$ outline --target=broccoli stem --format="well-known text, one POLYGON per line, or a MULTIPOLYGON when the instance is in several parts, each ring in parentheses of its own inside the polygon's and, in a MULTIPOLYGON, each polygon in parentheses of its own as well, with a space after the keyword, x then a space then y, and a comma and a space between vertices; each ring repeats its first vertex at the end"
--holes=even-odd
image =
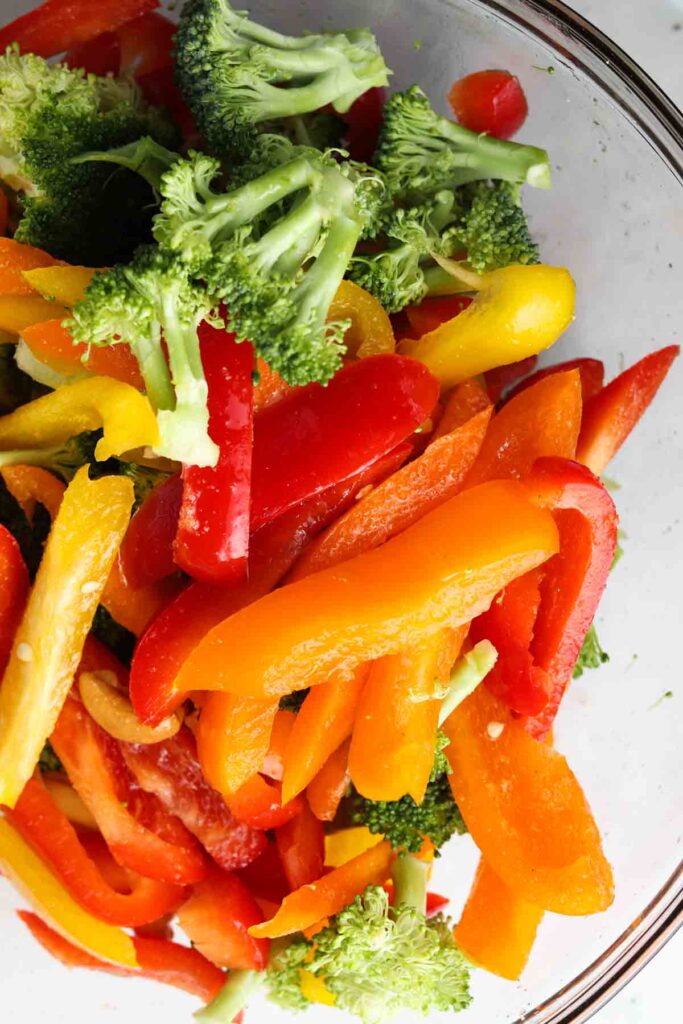
POLYGON ((424 268, 424 280, 427 287, 427 295, 431 297, 444 296, 469 292, 471 288, 461 281, 457 280, 454 276, 438 265, 424 268))
POLYGON ((310 251, 311 238, 316 239, 320 232, 323 214, 316 196, 310 195, 287 216, 283 218, 256 243, 249 247, 255 263, 263 271, 271 270, 279 261, 281 272, 296 273, 310 251))
POLYGON ((110 162, 137 173, 158 193, 163 174, 180 158, 180 154, 167 149, 148 135, 129 144, 108 150, 87 152, 72 158, 71 163, 78 164, 89 162, 110 162))
POLYGON ((59 453, 61 449, 57 448, 47 449, 20 450, 0 452, 0 467, 5 467, 19 465, 24 465, 37 466, 51 470, 54 468, 54 459, 59 453))
POLYGON ((173 409, 175 402, 175 397, 171 379, 161 343, 161 333, 159 326, 155 324, 150 337, 131 341, 130 346, 137 360, 145 385, 147 395, 155 411, 173 409))
POLYGON ((394 906, 398 907, 404 905, 409 906, 424 915, 426 911, 426 901, 429 870, 429 863, 410 853, 406 853, 397 857, 392 868, 392 876, 395 889, 394 906))
POLYGON ((448 689, 443 699, 438 719, 439 727, 443 724, 458 705, 468 697, 479 685, 494 666, 498 656, 495 648, 489 640, 482 640, 470 651, 458 660, 451 676, 448 689))
POLYGON ((231 970, 226 983, 211 1003, 194 1014, 195 1020, 202 1024, 231 1024, 239 1012, 244 1009, 251 997, 263 985, 265 978, 265 972, 258 972, 251 970, 231 970))
POLYGON ((331 304, 347 269, 357 243, 361 228, 357 221, 341 214, 331 225, 321 251, 306 275, 305 281, 301 287, 302 300, 301 309, 302 319, 323 324, 331 304))

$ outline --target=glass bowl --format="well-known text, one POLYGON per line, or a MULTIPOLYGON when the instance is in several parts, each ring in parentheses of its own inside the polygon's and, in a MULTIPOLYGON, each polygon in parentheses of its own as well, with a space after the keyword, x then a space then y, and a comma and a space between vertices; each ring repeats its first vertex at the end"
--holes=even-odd
MULTIPOLYGON (((530 115, 519 137, 551 151, 555 185, 550 193, 526 190, 526 201, 545 262, 568 265, 578 282, 577 319, 545 361, 583 354, 604 358, 609 377, 647 352, 679 339, 683 253, 683 126, 680 113, 637 66, 600 32, 556 0, 368 0, 253 0, 251 11, 278 27, 294 30, 372 25, 379 38, 399 88, 418 81, 442 111, 450 82, 468 72, 487 67, 507 68, 519 76, 529 99, 530 115)), ((569 759, 593 806, 616 877, 616 901, 607 913, 583 919, 545 915, 530 963, 519 984, 510 984, 479 971, 473 974, 473 1006, 458 1018, 465 1024, 578 1024, 592 1015, 655 954, 676 928, 683 913, 681 851, 683 695, 677 647, 683 623, 680 578, 683 557, 683 368, 679 363, 609 474, 617 487, 625 554, 613 575, 598 615, 599 635, 612 660, 574 683, 557 725, 556 743, 569 759)), ((52 1024, 142 1022, 154 1017, 173 1024, 188 1020, 193 1001, 174 990, 85 972, 67 973, 36 946, 11 912, 18 905, 7 885, 0 886, 0 921, 3 954, 2 1017, 30 1024, 48 1015, 52 1024)), ((453 915, 458 915, 474 872, 476 853, 469 839, 454 840, 435 870, 434 888, 451 896, 453 915)), ((248 1013, 251 1022, 284 1021, 288 1016, 261 1002, 248 1013)), ((318 1006, 308 1013, 311 1024, 344 1019, 318 1006)), ((33 4, 3 0, 3 21, 33 4)))

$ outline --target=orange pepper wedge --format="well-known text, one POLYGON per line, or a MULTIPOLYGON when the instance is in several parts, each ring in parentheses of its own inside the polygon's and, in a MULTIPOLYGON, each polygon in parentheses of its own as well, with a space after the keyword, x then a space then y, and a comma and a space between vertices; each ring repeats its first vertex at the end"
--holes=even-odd
POLYGON ((322 821, 332 821, 336 815, 340 803, 347 789, 350 778, 348 770, 348 761, 350 742, 350 738, 333 752, 307 788, 307 797, 310 808, 318 819, 322 821))
POLYGON ((445 403, 442 416, 434 433, 433 441, 455 430, 482 411, 491 408, 492 404, 485 389, 474 379, 469 379, 456 386, 449 394, 445 403))
POLYGON ((379 548, 268 594, 214 627, 193 651, 162 700, 170 709, 182 700, 182 694, 195 689, 200 678, 204 688, 264 699, 322 683, 341 665, 350 673, 356 665, 410 647, 444 627, 463 624, 488 607, 495 594, 510 581, 548 559, 558 548, 558 535, 552 514, 529 503, 522 485, 509 481, 493 481, 452 498, 379 548))
POLYGON ((64 483, 46 470, 36 466, 24 465, 2 467, 0 473, 8 489, 20 506, 29 520, 31 520, 37 503, 41 504, 48 512, 53 521, 59 510, 65 489, 64 483))
POLYGON ((333 916, 349 904, 370 885, 381 885, 388 877, 395 854, 389 842, 382 841, 313 883, 302 886, 285 898, 274 917, 249 929, 251 935, 258 938, 276 938, 309 928, 325 918, 333 916))
POLYGON ((453 770, 449 778, 453 794, 474 841, 494 871, 516 896, 541 908, 568 915, 584 915, 605 910, 613 900, 613 874, 603 852, 599 833, 583 792, 564 757, 548 745, 530 738, 521 722, 513 719, 504 705, 482 685, 454 711, 443 726, 451 742, 446 751, 453 770))
POLYGON ((262 700, 228 694, 220 700, 208 700, 204 702, 197 729, 198 750, 203 771, 210 784, 226 797, 233 794, 256 773, 261 770, 269 748, 274 721, 278 710, 278 699, 262 700))
POLYGON ((87 346, 74 343, 68 331, 58 318, 31 324, 21 331, 21 337, 36 359, 66 376, 83 373, 110 377, 144 391, 144 385, 137 361, 130 348, 124 344, 104 347, 92 346, 88 354, 87 346))
POLYGON ((544 910, 520 898, 498 877, 486 860, 481 858, 470 894, 454 932, 455 941, 464 954, 479 967, 509 980, 518 980, 529 958, 544 910))
POLYGON ((59 262, 42 250, 27 244, 22 244, 11 238, 0 237, 0 295, 35 295, 34 286, 23 276, 23 271, 30 271, 36 268, 55 266, 59 262))
POLYGON ((139 638, 153 618, 175 598, 183 587, 183 583, 174 576, 143 588, 135 589, 128 584, 122 572, 119 560, 115 560, 101 596, 101 603, 118 623, 139 638))
POLYGON ((0 295, 0 330, 12 334, 19 334, 32 325, 53 319, 61 318, 67 314, 66 308, 60 304, 44 298, 42 296, 31 293, 15 295, 0 295))
POLYGON ((273 723, 268 750, 261 769, 262 773, 277 781, 282 781, 285 753, 289 739, 297 719, 297 713, 291 710, 279 709, 276 714, 273 723))

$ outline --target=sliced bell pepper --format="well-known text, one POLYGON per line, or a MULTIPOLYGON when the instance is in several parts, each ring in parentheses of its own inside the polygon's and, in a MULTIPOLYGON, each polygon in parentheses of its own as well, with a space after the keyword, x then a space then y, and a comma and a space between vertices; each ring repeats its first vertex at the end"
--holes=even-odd
POLYGON ((132 941, 139 966, 137 971, 113 965, 95 957, 73 945, 47 925, 35 914, 19 911, 18 915, 34 937, 46 951, 65 966, 71 968, 82 968, 126 976, 136 976, 158 981, 180 989, 198 997, 206 1003, 212 1002, 225 982, 225 974, 194 949, 157 938, 134 937, 132 941))
POLYGON ((253 437, 252 395, 253 350, 249 344, 238 344, 234 336, 204 323, 199 330, 201 358, 208 386, 209 430, 211 438, 219 447, 218 463, 212 469, 186 465, 183 470, 182 502, 174 546, 175 562, 193 578, 218 585, 234 585, 246 577, 250 524, 250 492, 253 437))
POLYGON ((73 788, 61 773, 43 773, 42 780, 54 803, 71 824, 75 825, 81 830, 97 830, 97 824, 91 813, 73 788))
POLYGON ((216 867, 210 873, 205 880, 195 886, 189 900, 179 909, 178 918, 180 926, 195 947, 212 962, 218 966, 235 970, 263 970, 268 963, 269 944, 267 940, 252 937, 249 929, 263 921, 263 916, 254 899, 244 885, 234 873, 223 871, 216 867))
POLYGON ((219 699, 205 699, 196 733, 199 756, 203 771, 210 784, 227 798, 234 793, 256 773, 260 771, 269 748, 272 729, 279 705, 279 699, 259 700, 225 694, 219 699))
POLYGON ((263 762, 261 771, 266 776, 277 781, 282 781, 284 769, 284 761, 287 745, 293 728, 297 718, 297 714, 290 710, 282 709, 277 711, 272 726, 268 750, 263 762))
POLYGON ((81 949, 102 960, 133 970, 138 966, 133 940, 120 929, 99 920, 77 904, 33 849, 7 819, 0 817, 0 868, 12 884, 34 909, 65 937, 81 949))
POLYGON ((124 22, 115 31, 120 47, 120 63, 117 70, 119 74, 129 75, 137 79, 172 65, 172 44, 178 26, 157 11, 147 11, 140 15, 124 22))
POLYGON ((0 419, 0 449, 54 447, 82 432, 103 428, 104 433, 95 450, 95 457, 100 460, 119 455, 136 448, 155 445, 158 441, 158 432, 154 413, 146 397, 130 386, 106 377, 93 377, 65 385, 52 392, 24 405, 0 419))
POLYGON ((42 505, 48 512, 52 521, 56 518, 65 492, 65 486, 63 482, 46 470, 38 466, 24 465, 4 466, 0 472, 5 485, 21 507, 28 519, 32 522, 36 504, 42 505))
POLYGON ((404 340, 398 348, 401 353, 420 360, 438 379, 444 388, 449 388, 464 380, 503 364, 515 362, 538 353, 552 345, 571 322, 574 313, 575 285, 567 269, 541 265, 514 265, 479 275, 458 269, 458 274, 477 294, 472 304, 458 315, 416 341, 404 340))
POLYGON ((173 475, 152 489, 134 514, 122 543, 119 555, 119 563, 124 578, 128 585, 136 590, 149 586, 173 574, 179 568, 174 560, 173 543, 178 527, 178 519, 183 498, 183 483, 179 475, 173 475))
POLYGON ((335 817, 342 799, 347 791, 350 780, 350 774, 348 768, 348 762, 350 743, 350 738, 333 752, 308 786, 306 792, 308 802, 313 813, 322 821, 332 821, 335 817))
POLYGON ((91 346, 89 354, 84 344, 75 344, 59 318, 29 325, 20 332, 21 337, 36 359, 63 375, 70 376, 83 371, 103 377, 109 377, 143 391, 144 385, 137 361, 128 345, 116 345, 104 347, 91 346))
POLYGON ((300 813, 276 830, 276 841, 281 861, 290 890, 293 891, 322 877, 324 870, 324 829, 321 821, 315 816, 305 799, 300 813))
POLYGON ((294 389, 277 372, 268 366, 261 358, 257 358, 256 367, 258 379, 253 388, 253 406, 255 415, 262 411, 290 393, 294 389))
POLYGON ((359 359, 383 353, 393 353, 395 349, 395 339, 390 319, 379 301, 363 288, 348 280, 344 280, 340 284, 329 310, 328 319, 334 321, 349 319, 351 323, 344 337, 344 342, 348 353, 359 359))
POLYGON ((347 365, 324 387, 315 383, 296 390, 259 414, 255 421, 252 475, 252 529, 256 529, 310 496, 347 479, 388 453, 415 431, 430 416, 438 397, 438 384, 425 369, 413 360, 387 354, 374 356, 347 365))
POLYGON ((109 31, 147 11, 153 10, 159 6, 158 0, 99 0, 95 6, 90 0, 48 0, 30 12, 20 16, 0 29, 0 51, 4 52, 7 46, 14 42, 18 43, 23 52, 30 52, 46 58, 65 52, 75 45, 84 42, 105 31, 109 31))
POLYGON ((602 389, 604 381, 604 364, 597 359, 583 357, 570 360, 540 369, 526 377, 511 390, 506 396, 506 402, 537 382, 553 374, 577 370, 580 376, 582 396, 582 400, 584 404, 598 392, 602 389))
POLYGON ((0 242, 0 295, 35 295, 35 291, 40 291, 22 273, 37 268, 55 266, 58 262, 46 252, 30 245, 20 243, 10 238, 1 237, 0 242))
POLYGON ((387 880, 395 854, 388 842, 380 842, 311 884, 303 886, 285 898, 275 916, 271 919, 250 929, 250 934, 259 938, 275 938, 304 930, 337 913, 350 903, 370 885, 380 885, 387 880))
POLYGON ((538 356, 531 356, 523 360, 499 367, 495 367, 485 372, 484 377, 487 392, 491 401, 496 405, 508 388, 533 371, 538 361, 538 356))
POLYGON ((491 867, 516 896, 539 907, 562 914, 581 915, 603 911, 613 902, 613 874, 602 850, 600 836, 582 790, 563 756, 546 744, 538 742, 527 733, 522 722, 514 720, 506 707, 481 685, 444 722, 444 729, 451 742, 446 752, 453 770, 449 777, 453 795, 475 843, 491 867))
POLYGON ((67 489, 50 533, 32 591, 16 633, 15 644, 0 688, 0 801, 12 807, 32 773, 45 743, 55 724, 74 677, 85 640, 130 513, 133 497, 132 481, 119 477, 105 477, 91 481, 85 466, 76 475, 67 489))
POLYGON ((672 345, 652 353, 642 359, 613 380, 587 402, 584 412, 576 457, 597 475, 601 474, 622 445, 653 399, 680 350, 680 346, 672 345))
POLYGON ((479 967, 509 980, 518 980, 530 956, 539 925, 544 913, 543 909, 521 899, 497 876, 486 860, 481 858, 470 894, 454 933, 455 941, 464 954, 479 967))
POLYGON ((112 678, 107 670, 97 670, 93 672, 81 671, 78 676, 78 689, 82 702, 91 716, 102 729, 115 739, 129 743, 151 744, 164 741, 174 736, 179 730, 182 724, 181 715, 173 715, 154 727, 148 726, 139 722, 126 693, 120 686, 116 677, 112 678))
POLYGON ((117 622, 136 636, 141 636, 151 621, 176 599, 184 587, 182 581, 174 577, 163 580, 144 588, 135 589, 126 582, 117 558, 112 568, 101 597, 101 603, 117 622))
POLYGON ((346 673, 333 674, 328 680, 313 689, 304 700, 289 738, 284 760, 283 781, 283 797, 286 801, 304 790, 322 768, 329 757, 350 735, 357 712, 358 703, 365 685, 369 666, 360 663, 349 679, 346 673))
POLYGON ((228 805, 236 819, 256 829, 267 830, 275 829, 288 822, 300 812, 304 800, 298 796, 284 803, 282 799, 282 788, 279 782, 267 779, 257 772, 227 798, 228 805))
POLYGON ((448 395, 444 406, 442 415, 434 432, 432 442, 443 436, 455 431, 479 413, 487 410, 492 411, 490 398, 484 388, 475 379, 470 379, 456 386, 448 395))
POLYGON ((382 87, 374 87, 369 89, 356 99, 347 112, 341 116, 347 126, 346 146, 352 159, 367 163, 371 162, 375 150, 382 121, 386 93, 382 87))
POLYGON ((359 501, 309 546, 297 563, 289 578, 293 582, 378 546, 419 520, 459 491, 481 448, 490 419, 490 409, 485 409, 455 430, 430 444, 423 454, 377 486, 359 501))
POLYGON ((189 885, 204 877, 206 870, 205 859, 189 834, 179 828, 176 832, 177 842, 164 837, 164 818, 157 814, 148 827, 134 816, 135 807, 131 798, 131 788, 121 770, 119 748, 96 724, 78 701, 69 697, 63 708, 51 741, 74 787, 93 815, 116 861, 139 874, 171 885, 189 885))
POLYGON ((36 264, 34 268, 22 268, 22 277, 29 287, 46 298, 56 301, 65 306, 71 308, 84 298, 86 290, 97 270, 96 268, 58 264, 54 261, 47 264, 42 263, 36 264))
POLYGON ((224 800, 205 780, 197 758, 194 737, 185 726, 176 736, 162 743, 150 745, 122 744, 121 748, 126 764, 144 791, 156 795, 169 812, 177 816, 220 866, 228 870, 244 866, 257 857, 265 847, 265 836, 235 819, 224 800))
POLYGON ((244 883, 255 898, 269 901, 278 905, 288 893, 289 889, 275 841, 269 841, 268 845, 260 856, 247 867, 236 872, 238 876, 244 883))
POLYGON ((18 543, 12 535, 5 527, 0 525, 0 673, 3 673, 7 664, 16 632, 22 617, 29 590, 29 576, 18 543))
POLYGON ((59 303, 44 298, 34 293, 29 294, 7 295, 0 294, 0 330, 12 335, 19 334, 31 326, 46 321, 63 317, 67 315, 67 309, 59 303))
POLYGON ((118 75, 120 66, 120 43, 115 31, 106 31, 82 43, 77 44, 70 48, 63 58, 63 64, 72 69, 82 69, 87 74, 92 74, 100 76, 113 75, 118 75))
POLYGON ((234 614, 210 632, 185 662, 165 698, 159 694, 161 709, 166 714, 201 678, 203 687, 262 698, 284 694, 323 682, 341 665, 349 671, 357 665, 414 645, 445 626, 465 623, 486 607, 495 594, 512 579, 542 563, 557 550, 557 532, 551 515, 531 506, 518 483, 497 480, 454 497, 379 548, 276 591, 234 614), (232 653, 227 663, 225 649, 232 653))
POLYGON ((478 457, 466 482, 469 487, 490 479, 515 477, 520 478, 530 471, 536 459, 548 456, 574 459, 581 418, 581 386, 578 371, 552 375, 540 381, 503 406, 492 421, 478 457))
POLYGON ((129 894, 120 894, 106 882, 80 842, 74 827, 57 807, 47 789, 36 779, 30 779, 10 816, 11 822, 39 854, 76 902, 99 919, 113 925, 129 928, 150 923, 167 914, 175 912, 185 899, 184 888, 137 876, 129 879, 131 890, 129 894))
POLYGON ((427 297, 421 304, 406 307, 405 313, 415 338, 418 339, 436 329, 446 322, 452 320, 467 308, 472 302, 472 298, 465 295, 427 297))
POLYGON ((541 587, 541 604, 534 624, 531 651, 535 665, 546 673, 551 683, 549 700, 541 712, 528 720, 527 727, 533 736, 544 737, 551 726, 571 676, 587 631, 592 622, 607 581, 616 550, 618 518, 614 503, 607 490, 588 469, 576 463, 558 459, 540 459, 524 482, 534 501, 554 513, 560 536, 560 551, 545 567, 541 587))

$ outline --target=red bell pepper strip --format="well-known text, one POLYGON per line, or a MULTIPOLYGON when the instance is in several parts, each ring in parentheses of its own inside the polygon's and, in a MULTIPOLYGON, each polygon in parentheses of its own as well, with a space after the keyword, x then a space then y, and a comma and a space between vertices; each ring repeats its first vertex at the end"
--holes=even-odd
POLYGON ((167 577, 178 569, 173 556, 173 544, 176 534, 183 495, 183 484, 180 476, 174 475, 155 487, 146 497, 131 519, 119 551, 119 564, 126 583, 134 589, 141 589, 167 577))
POLYGON ((206 1003, 211 1002, 223 986, 226 977, 222 971, 194 949, 161 939, 136 937, 133 941, 140 970, 129 970, 99 960, 74 945, 47 925, 35 914, 19 910, 18 915, 34 937, 46 951, 65 966, 71 968, 77 967, 130 977, 141 977, 161 982, 183 990, 202 999, 206 1003))
POLYGON ((214 468, 185 467, 183 471, 183 496, 174 548, 175 562, 193 578, 220 585, 234 585, 246 577, 250 522, 250 492, 253 437, 252 405, 254 356, 250 344, 237 344, 234 336, 203 323, 199 332, 202 363, 208 385, 209 434, 219 448, 218 462, 214 468))
POLYGON ((107 74, 132 76, 136 79, 172 65, 172 40, 178 27, 157 11, 149 11, 123 24, 113 31, 108 31, 70 49, 63 59, 70 68, 81 68, 90 73, 102 76, 107 74))
POLYGON ((577 459, 598 475, 602 474, 608 464, 623 444, 653 399, 680 350, 680 346, 672 345, 652 353, 645 357, 618 376, 585 404, 577 450, 577 459))
POLYGON ((279 905, 281 901, 290 891, 275 841, 270 841, 261 856, 245 868, 236 873, 255 898, 269 901, 279 905))
POLYGON ((66 702, 50 741, 66 769, 73 786, 93 815, 117 862, 144 876, 170 884, 187 885, 197 881, 205 875, 206 865, 200 850, 188 834, 186 845, 177 844, 164 838, 160 828, 161 816, 153 822, 154 830, 140 822, 134 815, 128 799, 130 792, 123 781, 115 759, 118 747, 93 721, 79 702, 70 697, 66 702))
POLYGON ((0 678, 4 671, 10 654, 15 634, 23 613, 29 589, 29 580, 28 573, 17 542, 13 536, 4 526, 0 525, 0 678))
POLYGON ((168 812, 176 815, 190 832, 195 835, 217 863, 228 870, 245 866, 262 852, 266 844, 265 836, 242 822, 237 821, 220 795, 206 782, 197 759, 194 737, 187 728, 183 728, 177 735, 161 743, 148 745, 132 744, 120 744, 124 759, 142 789, 157 796, 168 812))
POLYGON ((131 667, 130 690, 133 705, 141 721, 155 721, 158 697, 169 689, 185 660, 209 630, 235 611, 269 592, 289 570, 310 539, 352 503, 357 493, 366 485, 382 479, 398 468, 410 452, 410 445, 404 444, 356 476, 313 497, 255 533, 250 540, 249 581, 236 588, 217 588, 198 581, 190 585, 154 620, 137 646, 131 667))
POLYGON ((303 799, 297 796, 283 805, 281 797, 282 788, 280 783, 267 780, 257 773, 250 778, 238 789, 226 798, 229 807, 236 819, 254 828, 264 830, 277 828, 285 824, 302 811, 303 799))
POLYGON ((263 915, 249 891, 234 873, 213 868, 209 876, 195 887, 188 901, 180 909, 177 921, 196 949, 218 966, 238 970, 262 970, 267 966, 270 943, 266 940, 252 937, 248 930, 263 921, 263 915))
POLYGON ((322 877, 324 870, 324 830, 322 822, 317 818, 309 806, 308 801, 304 800, 301 812, 289 822, 276 830, 276 843, 287 880, 291 892, 322 877))
POLYGON ((489 397, 492 403, 496 404, 509 387, 533 371, 538 361, 538 356, 532 355, 520 361, 492 369, 484 373, 484 379, 489 397))
POLYGON ((121 63, 121 50, 120 41, 115 31, 107 31, 73 47, 64 55, 63 62, 71 69, 83 69, 86 73, 100 76, 111 75, 118 75, 121 63))
POLYGON ((326 387, 315 384, 297 390, 263 411, 255 420, 252 477, 252 529, 256 529, 314 494, 351 477, 389 452, 416 430, 430 415, 438 399, 438 383, 426 369, 410 358, 386 354, 369 357, 344 367, 326 387))
POLYGON ((5 193, 4 190, 0 189, 0 236, 4 236, 7 232, 9 220, 9 202, 5 193))
POLYGON ((471 304, 472 300, 469 296, 461 295, 454 295, 450 296, 437 296, 425 298, 419 305, 405 307, 404 311, 416 339, 434 330, 443 323, 454 318, 471 304))
POLYGON ((592 622, 606 583, 616 550, 618 517, 612 498, 602 484, 587 468, 563 459, 539 459, 524 483, 536 504, 553 511, 560 536, 560 551, 545 565, 541 588, 541 602, 534 626, 531 650, 535 665, 547 673, 551 683, 550 697, 544 709, 526 722, 528 731, 537 738, 543 738, 551 727, 565 690, 571 679, 573 670, 587 631, 592 622))
POLYGON ((598 359, 581 357, 540 369, 525 378, 505 395, 507 402, 523 391, 543 379, 551 375, 572 370, 578 370, 580 375, 582 398, 584 404, 602 389, 604 381, 604 364, 598 359))
POLYGON ((373 87, 361 95, 352 105, 347 113, 341 115, 347 127, 346 147, 352 159, 369 164, 374 154, 383 117, 383 112, 386 96, 384 88, 380 87, 373 87))
POLYGON ((527 100, 517 77, 505 70, 489 69, 472 73, 457 81, 452 86, 448 95, 449 102, 459 123, 470 130, 479 133, 487 133, 500 139, 509 139, 517 132, 524 122, 528 113, 527 100))
POLYGON ((102 876, 97 866, 79 840, 76 830, 56 805, 48 791, 35 777, 28 782, 10 817, 15 826, 40 855, 71 895, 80 905, 105 922, 127 928, 147 924, 175 911, 185 899, 185 890, 181 887, 138 876, 134 880, 128 877, 131 893, 123 895, 115 890, 102 876))
POLYGON ((47 0, 43 4, 6 25, 0 29, 0 53, 13 43, 18 43, 22 52, 30 52, 46 58, 59 54, 104 32, 113 30, 126 22, 158 7, 160 0, 97 0, 97 4, 89 0, 47 0))

